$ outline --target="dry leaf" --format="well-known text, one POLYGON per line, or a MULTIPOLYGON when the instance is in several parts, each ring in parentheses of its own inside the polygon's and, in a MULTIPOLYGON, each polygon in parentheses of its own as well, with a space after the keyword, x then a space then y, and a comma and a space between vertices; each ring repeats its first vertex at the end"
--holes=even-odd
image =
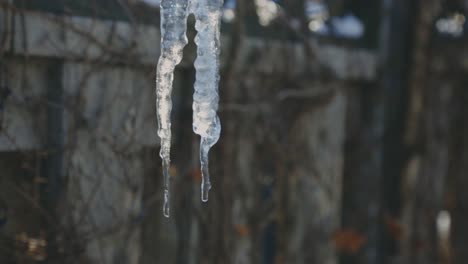
POLYGON ((351 254, 355 254, 366 244, 367 240, 366 236, 354 230, 350 229, 345 229, 337 231, 336 231, 333 236, 333 240, 336 247, 338 251, 340 251, 351 254))
POLYGON ((387 229, 390 235, 393 239, 398 240, 402 239, 402 238, 404 234, 404 228, 402 224, 395 218, 391 217, 390 215, 386 214, 384 218, 384 222, 387 229))
POLYGON ((202 179, 201 169, 202 168, 198 167, 196 168, 195 168, 190 171, 190 175, 195 183, 201 183, 202 179))
POLYGON ((245 236, 249 235, 250 232, 248 226, 241 224, 237 224, 239 225, 234 225, 235 229, 237 232, 241 237, 245 237, 245 236))

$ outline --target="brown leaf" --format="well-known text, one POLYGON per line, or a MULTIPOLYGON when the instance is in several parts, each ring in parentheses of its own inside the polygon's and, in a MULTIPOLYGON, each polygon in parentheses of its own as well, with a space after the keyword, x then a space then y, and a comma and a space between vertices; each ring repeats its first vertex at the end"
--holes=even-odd
POLYGON ((190 171, 190 175, 195 183, 201 183, 202 179, 201 168, 199 167, 197 167, 195 168, 190 171))
POLYGON ((237 232, 241 237, 245 237, 245 236, 249 235, 250 232, 248 226, 241 224, 237 224, 239 225, 234 225, 234 227, 237 232))
POLYGON ((178 174, 178 170, 176 166, 172 165, 171 165, 169 169, 169 173, 171 177, 176 177, 178 174))
POLYGON ((343 229, 336 231, 333 235, 333 241, 338 251, 340 251, 351 254, 355 254, 365 245, 367 241, 367 237, 360 233, 354 230, 350 229, 343 229))
POLYGON ((402 239, 402 238, 404 234, 404 228, 402 224, 395 218, 387 214, 386 214, 384 218, 384 223, 390 235, 393 239, 398 240, 402 239))

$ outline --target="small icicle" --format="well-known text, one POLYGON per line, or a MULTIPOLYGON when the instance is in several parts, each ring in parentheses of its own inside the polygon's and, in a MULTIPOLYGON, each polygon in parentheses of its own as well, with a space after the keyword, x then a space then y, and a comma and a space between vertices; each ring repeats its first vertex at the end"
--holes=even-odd
POLYGON ((166 218, 170 217, 170 185, 171 177, 169 173, 170 165, 170 161, 168 160, 163 160, 163 169, 162 167, 163 172, 163 176, 164 194, 163 209, 163 213, 166 218))
POLYGON ((211 147, 208 143, 204 138, 202 138, 200 144, 200 159, 202 176, 201 191, 201 199, 203 202, 207 202, 209 197, 209 190, 211 189, 211 185, 209 171, 209 160, 208 156, 209 150, 211 147))
POLYGON ((219 119, 217 115, 219 97, 218 92, 219 68, 220 25, 222 0, 200 0, 192 2, 193 11, 196 21, 195 27, 197 31, 195 42, 197 45, 197 58, 195 62, 196 76, 193 107, 193 131, 197 134, 201 136, 200 149, 200 158, 202 174, 201 195, 201 199, 204 203, 208 201, 208 193, 211 187, 209 171, 209 150, 219 139, 221 129, 219 119))
POLYGON ((171 97, 174 74, 174 70, 177 64, 182 60, 183 48, 187 44, 186 27, 188 0, 162 0, 161 5, 161 54, 158 63, 156 82, 156 90, 157 98, 156 103, 158 122, 158 135, 161 140, 161 144, 160 157, 162 157, 164 181, 164 198, 163 213, 168 218, 170 211, 169 206, 171 177, 169 172, 170 166, 171 128, 171 119, 172 102, 171 97))

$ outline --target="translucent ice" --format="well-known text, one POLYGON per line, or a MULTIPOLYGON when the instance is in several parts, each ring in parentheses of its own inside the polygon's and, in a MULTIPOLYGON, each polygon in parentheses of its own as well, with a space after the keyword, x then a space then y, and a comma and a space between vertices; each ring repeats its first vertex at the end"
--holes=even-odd
POLYGON ((161 55, 159 59, 156 82, 156 87, 157 98, 156 103, 159 129, 158 134, 161 140, 161 146, 160 155, 162 159, 164 183, 164 200, 163 211, 165 216, 169 218, 170 212, 169 202, 170 198, 170 187, 171 177, 169 173, 170 165, 171 125, 171 117, 172 102, 171 97, 175 66, 181 61, 183 49, 187 43, 186 30, 186 22, 189 14, 193 13, 195 17, 197 34, 195 41, 197 45, 197 58, 195 62, 196 76, 193 109, 193 129, 195 133, 201 136, 200 151, 200 159, 202 171, 202 178, 201 191, 202 201, 208 201, 208 192, 211 187, 208 168, 208 156, 210 148, 218 141, 220 134, 220 123, 216 112, 218 108, 219 57, 220 27, 220 19, 222 0, 161 0, 161 55))
POLYGON ((219 118, 216 113, 218 106, 219 97, 218 93, 219 71, 220 23, 222 1, 214 0, 199 1, 195 0, 192 6, 196 21, 195 27, 197 31, 197 35, 195 39, 197 46, 197 58, 195 62, 196 76, 193 106, 193 131, 197 134, 201 136, 200 149, 200 158, 202 173, 201 194, 201 198, 204 202, 208 201, 208 193, 211 187, 208 165, 208 154, 210 149, 219 139, 221 129, 219 118))

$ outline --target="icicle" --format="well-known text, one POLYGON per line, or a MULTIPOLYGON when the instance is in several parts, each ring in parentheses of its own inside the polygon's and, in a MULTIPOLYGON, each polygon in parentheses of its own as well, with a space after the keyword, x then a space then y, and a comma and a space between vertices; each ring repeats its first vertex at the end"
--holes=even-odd
POLYGON ((197 35, 195 41, 197 45, 197 58, 195 62, 196 76, 193 109, 193 129, 195 133, 201 136, 200 149, 200 158, 202 174, 201 195, 202 202, 208 201, 208 193, 211 187, 208 166, 208 156, 210 148, 218 141, 220 134, 220 122, 216 112, 218 108, 219 57, 220 27, 222 0, 161 0, 161 54, 158 64, 157 81, 157 112, 159 129, 158 134, 161 139, 161 146, 160 155, 163 162, 164 190, 164 200, 163 211, 165 216, 169 217, 170 184, 171 178, 169 172, 170 164, 171 122, 170 118, 172 106, 171 95, 175 66, 181 61, 183 48, 187 44, 186 31, 186 23, 189 12, 195 14, 197 35))
POLYGON ((170 198, 170 188, 171 178, 169 170, 170 166, 171 125, 171 119, 172 102, 171 97, 175 66, 182 60, 183 47, 187 44, 186 27, 188 0, 162 0, 161 5, 161 53, 158 64, 158 68, 156 80, 156 87, 157 98, 156 102, 158 122, 159 127, 158 134, 161 140, 161 145, 160 156, 162 160, 164 183, 164 198, 163 213, 168 218, 170 214, 169 202, 170 198))
POLYGON ((208 164, 208 156, 210 148, 218 141, 221 129, 219 119, 217 115, 219 97, 218 94, 219 68, 220 21, 222 1, 218 0, 194 0, 193 9, 196 21, 195 27, 197 31, 195 42, 197 45, 197 58, 195 62, 196 75, 195 88, 193 107, 193 131, 197 134, 201 136, 200 149, 200 158, 202 174, 201 193, 201 198, 203 202, 208 202, 208 193, 211 187, 208 164))

